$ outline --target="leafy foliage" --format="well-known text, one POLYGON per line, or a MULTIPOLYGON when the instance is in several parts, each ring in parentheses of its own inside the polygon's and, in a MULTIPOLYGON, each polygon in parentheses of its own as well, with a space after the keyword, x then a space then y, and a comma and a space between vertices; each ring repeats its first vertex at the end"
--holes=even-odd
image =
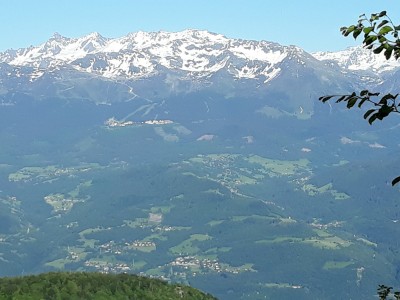
POLYGON ((390 293, 393 288, 391 287, 390 287, 383 285, 379 285, 377 291, 378 295, 380 299, 387 299, 387 297, 388 297, 390 293))
POLYGON ((394 292, 392 296, 391 292, 393 289, 394 288, 383 285, 379 285, 377 291, 379 298, 379 299, 383 300, 390 299, 387 297, 391 297, 397 300, 400 299, 400 292, 398 291, 394 292))
MULTIPOLYGON (((341 33, 346 37, 351 34, 355 40, 363 33, 363 42, 364 47, 373 51, 373 53, 378 55, 382 53, 388 61, 392 57, 396 60, 400 58, 400 42, 399 35, 400 25, 395 25, 385 11, 372 14, 369 18, 364 14, 360 16, 357 24, 341 28, 341 33)), ((365 112, 363 117, 371 124, 377 120, 382 120, 387 117, 392 113, 400 113, 399 108, 400 104, 396 101, 399 94, 394 95, 389 93, 382 96, 379 92, 371 92, 368 90, 364 90, 359 93, 354 92, 349 95, 332 95, 319 97, 319 100, 324 103, 332 99, 336 99, 336 103, 342 102, 346 102, 347 108, 351 109, 356 105, 361 109, 365 103, 373 106, 365 112)), ((379 285, 377 291, 378 296, 381 300, 385 300, 389 297, 396 299, 400 299, 400 291, 397 291, 391 294, 393 288, 383 285, 379 285)), ((392 181, 392 186, 400 182, 400 175, 392 181)))
POLYGON ((354 92, 349 95, 337 95, 323 96, 318 99, 321 101, 326 102, 332 98, 337 97, 336 103, 342 102, 346 102, 349 109, 356 105, 360 108, 366 103, 371 104, 375 107, 368 110, 364 115, 364 119, 368 120, 370 124, 377 120, 382 120, 387 117, 390 113, 394 112, 399 113, 398 109, 399 105, 396 101, 399 94, 393 95, 389 93, 375 100, 374 101, 374 97, 379 97, 380 93, 372 93, 367 90, 364 90, 357 94, 354 92))
MULTIPOLYGON (((400 42, 399 35, 400 25, 395 25, 385 11, 372 14, 369 18, 364 14, 360 16, 357 24, 341 28, 341 33, 346 37, 351 34, 355 40, 363 33, 363 42, 364 47, 373 51, 373 53, 378 55, 382 53, 388 61, 392 57, 396 60, 400 58, 400 42)), ((379 92, 371 92, 368 90, 364 90, 359 93, 354 92, 349 95, 332 95, 319 97, 319 100, 324 103, 332 99, 336 99, 336 103, 342 102, 346 102, 346 107, 350 109, 357 105, 360 109, 365 104, 370 104, 372 108, 368 109, 364 114, 364 118, 371 124, 377 120, 382 120, 387 117, 392 113, 400 113, 399 108, 400 104, 396 101, 399 94, 394 95, 389 93, 382 96, 379 92)), ((379 285, 377 291, 380 300, 385 300, 390 298, 400 299, 400 292, 398 291, 391 294, 393 288, 383 285, 379 285)), ((400 175, 392 181, 392 186, 400 182, 400 175)))
POLYGON ((171 285, 163 281, 129 274, 122 274, 114 275, 98 273, 57 273, 53 272, 44 274, 13 278, 0 278, 0 299, 150 299, 189 299, 198 300, 217 299, 212 296, 201 292, 192 288, 180 285, 171 285))
MULTIPOLYGON (((342 34, 347 37, 351 34, 355 40, 363 33, 363 42, 364 47, 371 50, 378 55, 382 53, 388 61, 392 57, 396 60, 400 58, 400 42, 399 35, 400 25, 395 25, 385 11, 372 14, 369 18, 364 14, 360 16, 357 23, 348 27, 343 27, 340 29, 342 34)), ((378 92, 371 92, 368 90, 364 90, 358 93, 354 92, 346 95, 330 95, 321 97, 318 99, 324 103, 331 99, 336 99, 336 103, 342 102, 346 102, 346 107, 350 109, 357 105, 360 109, 365 104, 369 104, 370 108, 365 112, 364 117, 371 124, 377 120, 382 120, 387 117, 392 113, 400 113, 399 108, 400 104, 396 101, 399 94, 394 95, 390 93, 382 95, 378 92)), ((392 180, 392 186, 400 182, 400 176, 392 180)))
POLYGON ((351 34, 356 40, 363 32, 363 44, 367 49, 371 49, 376 54, 384 53, 386 59, 390 59, 392 56, 397 60, 400 56, 400 42, 399 35, 400 25, 395 25, 385 11, 381 11, 383 12, 371 14, 369 18, 364 14, 360 16, 357 24, 347 27, 343 27, 340 29, 343 35, 347 37, 351 34))

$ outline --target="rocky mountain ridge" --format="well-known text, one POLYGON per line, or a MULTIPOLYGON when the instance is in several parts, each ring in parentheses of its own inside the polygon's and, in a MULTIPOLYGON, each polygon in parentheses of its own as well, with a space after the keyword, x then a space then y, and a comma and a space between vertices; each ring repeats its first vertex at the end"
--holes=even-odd
POLYGON ((379 55, 374 54, 373 52, 360 46, 350 47, 344 50, 335 52, 316 52, 312 55, 317 59, 323 61, 330 61, 335 62, 342 68, 346 70, 353 71, 368 71, 380 74, 385 72, 392 71, 400 67, 400 62, 395 60, 394 57, 387 61, 383 53, 379 55))
POLYGON ((316 99, 321 95, 332 93, 342 93, 366 87, 372 88, 383 82, 384 75, 397 69, 397 62, 389 62, 376 71, 381 59, 370 55, 363 48, 351 49, 336 53, 308 53, 297 46, 284 46, 273 42, 232 39, 219 34, 198 30, 186 30, 179 32, 135 32, 116 39, 106 38, 97 33, 93 33, 80 38, 68 38, 56 33, 46 42, 40 45, 16 50, 8 50, 0 54, 0 101, 2 105, 12 103, 14 93, 22 93, 37 98, 56 98, 89 100, 93 102, 107 104, 140 98, 146 101, 161 103, 165 99, 172 96, 202 92, 215 93, 226 98, 250 98, 265 99, 268 105, 290 114, 300 111, 312 114, 316 99))
MULTIPOLYGON (((309 54, 295 46, 283 46, 276 43, 264 41, 254 41, 228 38, 222 35, 200 30, 187 30, 179 32, 135 32, 119 38, 105 38, 96 32, 79 38, 68 38, 56 33, 46 42, 38 46, 33 46, 16 50, 8 50, 0 54, 0 62, 16 66, 26 66, 41 69, 50 69, 66 65, 71 65, 77 70, 95 74, 110 78, 124 78, 135 79, 153 75, 162 67, 172 70, 179 70, 198 77, 208 76, 225 68, 235 78, 254 78, 262 75, 267 82, 277 76, 281 70, 279 66, 285 59, 297 58, 298 62, 304 64, 306 58, 310 59, 309 54)), ((336 62, 341 68, 353 71, 371 71, 380 73, 393 70, 399 67, 400 63, 394 60, 385 60, 384 56, 375 55, 369 51, 359 46, 336 52, 316 52, 311 55, 318 60, 336 62)))
POLYGON ((186 73, 188 76, 205 77, 224 69, 235 78, 254 78, 260 75, 266 81, 273 79, 280 71, 279 64, 285 59, 299 55, 305 55, 304 51, 297 47, 292 46, 288 47, 265 41, 260 42, 230 39, 223 36, 205 31, 187 30, 178 33, 158 32, 154 33, 140 32, 132 33, 120 38, 114 39, 105 38, 96 32, 80 38, 72 39, 56 34, 46 42, 39 46, 16 50, 9 50, 0 54, 0 61, 15 66, 26 66, 41 69, 50 69, 70 64, 75 70, 99 75, 109 78, 120 78, 137 79, 155 75, 163 68, 186 73))

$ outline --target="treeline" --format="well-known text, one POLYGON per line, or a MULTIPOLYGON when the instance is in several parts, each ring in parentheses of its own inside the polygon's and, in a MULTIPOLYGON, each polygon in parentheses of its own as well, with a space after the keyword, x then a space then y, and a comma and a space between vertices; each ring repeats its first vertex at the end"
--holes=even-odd
POLYGON ((20 300, 29 299, 64 299, 68 300, 81 299, 126 299, 155 300, 187 299, 200 300, 216 299, 215 297, 190 287, 174 284, 169 284, 161 280, 148 278, 129 274, 113 274, 66 272, 52 272, 43 274, 9 278, 0 278, 0 299, 20 300))

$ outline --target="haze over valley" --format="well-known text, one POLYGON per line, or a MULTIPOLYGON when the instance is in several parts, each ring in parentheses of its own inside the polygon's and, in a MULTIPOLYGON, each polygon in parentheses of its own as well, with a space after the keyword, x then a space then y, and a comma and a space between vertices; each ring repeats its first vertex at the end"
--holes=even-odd
POLYGON ((362 117, 363 111, 347 110, 344 106, 319 103, 318 97, 366 89, 388 92, 399 82, 400 63, 383 59, 358 46, 341 51, 309 53, 297 46, 284 46, 274 42, 236 39, 203 30, 185 30, 178 32, 135 32, 119 38, 105 38, 99 32, 73 39, 57 34, 41 45, 0 52, 0 276, 14 276, 60 270, 139 274, 192 285, 221 299, 367 299, 373 297, 378 283, 395 284, 399 279, 399 235, 398 188, 389 186, 391 179, 398 175, 398 142, 395 136, 398 125, 396 115, 371 127, 362 117))

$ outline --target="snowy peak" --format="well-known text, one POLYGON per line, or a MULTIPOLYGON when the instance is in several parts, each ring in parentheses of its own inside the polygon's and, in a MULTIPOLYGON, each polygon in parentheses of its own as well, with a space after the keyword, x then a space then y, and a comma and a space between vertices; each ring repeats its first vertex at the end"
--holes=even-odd
POLYGON ((337 63, 342 68, 354 71, 370 71, 378 73, 382 73, 387 71, 391 71, 399 67, 400 67, 400 62, 395 60, 394 58, 387 60, 383 54, 383 52, 378 55, 374 54, 371 50, 366 49, 360 45, 355 47, 350 47, 345 50, 336 52, 319 52, 313 53, 313 56, 319 60, 324 61, 333 61, 337 63))
MULTIPOLYGON (((234 39, 206 31, 190 29, 178 32, 135 32, 119 38, 106 38, 97 33, 93 33, 77 38, 68 38, 56 33, 47 41, 39 46, 7 51, 0 54, 0 89, 11 94, 15 91, 23 92, 36 97, 61 97, 71 99, 84 99, 100 103, 111 103, 121 101, 130 101, 137 98, 155 101, 175 95, 184 95, 192 93, 210 93, 228 97, 266 99, 266 94, 270 97, 282 99, 282 109, 300 117, 313 114, 314 100, 319 94, 326 94, 328 90, 345 91, 351 87, 346 76, 337 68, 333 69, 298 47, 294 46, 283 46, 274 42, 234 39)), ((269 107, 265 106, 260 112, 270 115, 269 107)))
POLYGON ((87 53, 89 53, 96 52, 98 48, 99 49, 100 49, 106 45, 109 39, 106 38, 100 35, 100 34, 96 32, 85 36, 77 40, 77 42, 82 49, 87 53))
POLYGON ((66 42, 70 40, 70 39, 63 36, 57 32, 55 32, 51 37, 49 40, 50 41, 55 41, 60 43, 64 41, 66 42))
POLYGON ((370 51, 361 47, 354 47, 338 52, 316 52, 312 56, 296 46, 283 46, 273 42, 233 39, 203 30, 188 29, 180 32, 135 32, 119 38, 106 38, 96 32, 77 38, 69 38, 56 33, 46 42, 38 46, 15 50, 9 50, 0 54, 0 61, 14 66, 34 68, 42 72, 65 67, 102 77, 117 79, 136 79, 145 78, 167 72, 172 72, 181 78, 205 78, 223 71, 234 79, 258 79, 266 83, 279 76, 288 65, 295 66, 315 65, 323 61, 333 63, 341 68, 344 73, 348 71, 360 71, 378 74, 398 68, 400 63, 394 60, 386 61, 383 55, 375 55, 370 51))
POLYGON ((78 58, 97 51, 97 49, 105 46, 107 39, 97 33, 93 33, 78 39, 73 39, 61 36, 59 33, 54 33, 54 35, 47 41, 39 46, 16 50, 9 50, 3 53, 0 53, 0 61, 8 63, 12 65, 21 66, 27 66, 41 68, 46 68, 57 65, 63 62, 68 63, 78 58))
POLYGON ((134 79, 151 76, 165 69, 196 77, 206 77, 219 71, 224 70, 235 78, 261 78, 266 82, 277 76, 281 70, 279 66, 288 56, 303 55, 299 48, 282 46, 273 42, 231 39, 221 35, 202 30, 189 30, 178 32, 135 32, 119 38, 112 39, 103 37, 98 33, 94 33, 78 38, 67 38, 56 33, 46 42, 39 46, 16 50, 10 50, 0 54, 0 61, 17 66, 25 66, 43 69, 53 68, 63 66, 71 66, 79 71, 91 73, 109 78, 125 78, 134 79))

